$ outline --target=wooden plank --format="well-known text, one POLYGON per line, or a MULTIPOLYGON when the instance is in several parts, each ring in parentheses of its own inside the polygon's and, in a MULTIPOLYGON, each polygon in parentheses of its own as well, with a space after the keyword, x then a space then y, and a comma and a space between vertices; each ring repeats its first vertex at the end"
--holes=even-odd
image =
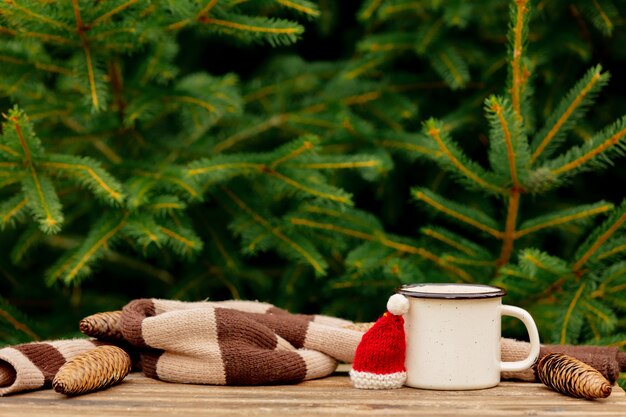
POLYGON ((616 385, 610 397, 603 400, 589 401, 570 398, 557 393, 540 384, 503 382, 493 389, 470 391, 434 391, 405 388, 394 390, 369 391, 353 389, 346 375, 337 375, 296 385, 252 387, 231 387, 172 384, 153 380, 136 373, 130 375, 123 383, 107 390, 69 399, 49 389, 0 398, 0 417, 31 416, 53 417, 64 416, 119 416, 152 417, 160 415, 183 416, 397 416, 573 416, 589 417, 598 416, 626 417, 626 393, 616 385))

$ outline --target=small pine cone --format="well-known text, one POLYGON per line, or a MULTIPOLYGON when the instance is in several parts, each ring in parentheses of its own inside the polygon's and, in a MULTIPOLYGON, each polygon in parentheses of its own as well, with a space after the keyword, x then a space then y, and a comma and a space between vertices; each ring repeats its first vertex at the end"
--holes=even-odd
POLYGON ((558 353, 552 353, 541 358, 537 364, 536 369, 539 380, 549 387, 557 391, 572 397, 590 399, 605 398, 611 394, 612 390, 611 384, 602 375, 599 371, 583 362, 564 354, 558 353))
POLYGON ((374 324, 374 322, 356 322, 354 323, 348 324, 344 326, 343 327, 343 328, 356 331, 367 332, 374 324))
POLYGON ((79 326, 83 334, 103 340, 114 341, 125 340, 121 332, 121 323, 122 311, 111 311, 94 314, 81 320, 79 326))
POLYGON ((67 395, 79 395, 106 388, 122 381, 129 374, 131 367, 131 361, 129 355, 123 350, 115 346, 109 345, 104 345, 78 355, 69 361, 61 367, 55 376, 52 384, 55 391, 67 395))

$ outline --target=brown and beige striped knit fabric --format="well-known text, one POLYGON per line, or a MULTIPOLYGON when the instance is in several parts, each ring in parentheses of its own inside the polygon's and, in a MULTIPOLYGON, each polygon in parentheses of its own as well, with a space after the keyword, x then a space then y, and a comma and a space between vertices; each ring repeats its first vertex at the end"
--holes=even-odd
POLYGON ((103 343, 98 341, 83 339, 72 339, 46 342, 37 342, 8 347, 0 349, 0 396, 23 391, 50 387, 53 379, 60 367, 72 358, 83 352, 91 350, 103 343))
MULTIPOLYGON (((229 385, 251 385, 292 383, 327 376, 335 370, 337 361, 351 363, 358 344, 367 329, 352 322, 327 316, 292 314, 266 303, 249 301, 185 302, 155 299, 140 299, 131 302, 120 312, 90 316, 81 322, 81 329, 86 335, 103 339, 78 339, 30 343, 0 349, 0 396, 30 390, 48 387, 61 366, 75 356, 103 344, 115 343, 127 350, 134 358, 140 356, 143 372, 150 377, 172 382, 229 385)), ((626 354, 613 348, 598 348, 567 346, 544 346, 541 353, 564 352, 580 359, 595 367, 611 381, 616 369, 626 370, 626 354)), ((508 361, 521 359, 527 355, 528 345, 524 342, 502 339, 502 360, 508 361)), ((503 378, 536 381, 534 371, 529 371, 503 374, 503 378)))
POLYGON ((122 317, 122 333, 125 339, 142 350, 142 369, 147 376, 171 382, 228 385, 251 385, 285 383, 293 383, 329 375, 335 370, 338 361, 351 362, 363 333, 341 327, 350 322, 323 316, 292 315, 269 304, 241 301, 187 303, 163 300, 144 299, 134 301, 124 307, 122 317))

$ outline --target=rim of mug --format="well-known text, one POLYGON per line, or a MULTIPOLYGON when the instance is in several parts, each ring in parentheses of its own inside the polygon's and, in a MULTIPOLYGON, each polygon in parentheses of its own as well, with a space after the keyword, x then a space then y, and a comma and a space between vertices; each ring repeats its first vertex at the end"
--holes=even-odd
POLYGON ((398 288, 396 292, 405 296, 413 298, 446 299, 473 299, 496 298, 500 298, 506 295, 506 290, 500 287, 482 284, 456 283, 417 283, 415 284, 405 284, 398 288), (485 292, 421 292, 415 288, 425 287, 426 286, 450 286, 473 287, 478 287, 491 289, 493 291, 485 292))

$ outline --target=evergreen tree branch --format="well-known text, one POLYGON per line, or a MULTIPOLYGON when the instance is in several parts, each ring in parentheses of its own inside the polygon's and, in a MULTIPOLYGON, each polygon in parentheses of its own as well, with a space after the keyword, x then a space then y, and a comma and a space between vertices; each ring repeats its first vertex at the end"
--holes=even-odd
POLYGON ((253 210, 232 191, 225 187, 219 187, 236 205, 253 219, 267 230, 273 235, 284 242, 302 256, 314 269, 319 274, 323 274, 325 268, 310 254, 302 247, 288 237, 281 231, 275 227, 267 220, 253 210))
POLYGON ((15 220, 23 211, 27 207, 28 199, 20 195, 18 195, 1 204, 0 205, 0 228, 3 229, 8 225, 12 224, 15 220))
POLYGON ((271 128, 279 126, 283 124, 288 120, 289 116, 288 114, 278 114, 257 125, 244 129, 216 144, 213 148, 213 153, 221 153, 234 146, 242 141, 271 129, 271 128))
POLYGON ((380 144, 384 147, 394 149, 401 149, 407 151, 414 152, 421 155, 424 155, 432 159, 440 158, 445 154, 439 151, 435 151, 424 146, 422 146, 412 143, 396 140, 388 139, 384 139, 380 144))
POLYGON ((314 196, 343 204, 351 204, 351 200, 349 197, 342 195, 338 195, 324 192, 308 186, 289 177, 281 173, 270 168, 267 168, 262 171, 271 177, 272 177, 293 187, 306 193, 314 196))
POLYGON ((6 307, 5 303, 0 298, 0 317, 13 326, 14 329, 25 334, 33 341, 39 341, 41 340, 40 336, 30 329, 30 327, 25 323, 16 318, 6 307))
POLYGON ((20 154, 8 146, 1 144, 0 145, 0 151, 7 153, 11 156, 16 157, 18 157, 20 154))
POLYGON ((303 13, 312 17, 319 17, 320 13, 315 4, 308 2, 301 2, 299 3, 295 1, 285 0, 274 0, 278 3, 286 7, 297 11, 303 13))
POLYGON ((422 201, 438 211, 456 220, 469 225, 493 236, 498 239, 503 239, 504 233, 496 229, 498 223, 481 212, 475 211, 443 198, 426 189, 420 188, 412 189, 412 194, 417 200, 422 201))
POLYGON ((592 101, 594 93, 600 89, 605 85, 609 78, 607 73, 602 73, 602 67, 598 65, 590 70, 576 86, 572 88, 559 106, 557 112, 549 120, 533 142, 537 144, 531 156, 531 164, 535 162, 546 148, 553 140, 563 135, 562 131, 567 129, 573 120, 580 116, 584 113, 584 106, 592 101))
POLYGON ((313 149, 314 145, 312 141, 308 140, 304 140, 302 144, 297 148, 275 160, 270 163, 270 167, 275 170, 277 166, 289 160, 296 158, 304 153, 313 149))
MULTIPOLYGON (((62 67, 48 63, 30 60, 28 61, 11 56, 5 55, 0 55, 0 62, 4 62, 16 65, 25 66, 32 66, 40 70, 48 72, 71 76, 75 75, 72 70, 62 67)), ((31 116, 32 119, 32 113, 31 116)))
POLYGON ((600 225, 588 238, 580 247, 576 255, 576 262, 573 264, 572 269, 575 273, 580 273, 581 269, 598 249, 619 229, 623 226, 626 221, 626 201, 624 201, 607 220, 600 225))
POLYGON ((424 227, 420 229, 421 233, 434 239, 450 247, 459 252, 471 257, 480 258, 490 257, 491 255, 489 251, 473 242, 468 240, 457 234, 439 227, 424 227))
POLYGON ((160 225, 159 230, 169 237, 168 238, 172 240, 174 244, 173 247, 181 254, 185 256, 190 256, 195 252, 199 252, 202 248, 203 244, 201 240, 194 235, 190 230, 178 231, 173 230, 170 228, 160 225), (190 236, 185 236, 182 232, 186 232, 190 236))
POLYGON ((50 169, 52 173, 60 174, 65 172, 70 178, 79 173, 77 179, 93 190, 96 195, 102 196, 105 200, 120 204, 124 197, 121 185, 95 161, 89 158, 66 155, 51 155, 46 158, 47 161, 38 162, 38 167, 50 169))
POLYGON ((626 135, 626 117, 623 117, 614 124, 598 134, 581 146, 571 150, 563 156, 551 162, 549 165, 552 174, 556 177, 563 175, 572 175, 577 172, 596 162, 600 165, 608 160, 608 155, 610 152, 623 153, 623 148, 626 147, 622 140, 626 135), (605 156, 604 160, 601 156, 605 156))
POLYGON ((140 0, 129 0, 123 3, 107 12, 93 20, 89 25, 92 29, 93 28, 104 22, 108 21, 112 17, 128 8, 140 0))
POLYGON ((528 77, 523 66, 523 60, 524 34, 527 23, 527 15, 529 11, 527 6, 528 0, 516 0, 517 5, 514 16, 515 23, 512 29, 513 46, 512 55, 510 60, 511 66, 511 98, 513 109, 520 121, 522 120, 522 113, 521 104, 524 87, 528 77))
POLYGON ((529 220, 521 224, 519 229, 515 234, 515 239, 518 239, 528 234, 533 233, 548 228, 583 219, 610 211, 613 207, 612 203, 599 202, 593 204, 580 206, 552 213, 529 220))
POLYGON ((58 44, 63 45, 71 46, 75 46, 77 44, 73 41, 65 38, 61 36, 44 33, 29 31, 23 31, 25 32, 20 31, 15 33, 24 38, 37 38, 41 40, 46 43, 58 44))
POLYGON ((82 21, 78 0, 72 0, 72 3, 74 11, 76 24, 76 30, 79 36, 84 53, 88 74, 92 104, 94 109, 98 110, 102 104, 99 99, 96 84, 94 68, 94 64, 92 59, 91 50, 88 39, 84 32, 85 31, 85 27, 82 21))
POLYGON ((582 296, 587 284, 586 282, 583 282, 577 290, 568 306, 567 310, 564 316, 560 331, 560 335, 559 344, 566 344, 568 341, 567 337, 568 329, 569 324, 575 309, 582 296))
POLYGON ((507 214, 505 222, 505 230, 502 236, 503 241, 500 256, 497 262, 497 264, 501 266, 507 264, 512 253, 516 232, 517 217, 519 212, 520 196, 521 194, 519 189, 515 188, 510 191, 508 202, 507 214))
POLYGON ((189 18, 170 24, 167 29, 172 31, 181 29, 186 26, 194 20, 198 21, 202 21, 202 18, 206 19, 208 17, 209 13, 214 6, 218 3, 218 0, 210 0, 195 16, 194 18, 189 18))
POLYGON ((506 102, 503 104, 496 96, 491 96, 486 101, 489 112, 493 113, 489 117, 492 125, 491 134, 491 149, 490 160, 492 164, 492 168, 497 171, 499 166, 495 161, 499 159, 498 146, 499 142, 504 142, 508 164, 508 168, 513 189, 520 189, 520 184, 518 168, 523 168, 528 157, 528 150, 524 145, 525 137, 520 137, 520 130, 506 102), (495 114, 495 120, 492 118, 495 114))
POLYGON ((129 214, 127 212, 120 216, 118 215, 107 216, 94 226, 77 250, 70 253, 65 257, 61 258, 60 262, 53 266, 48 273, 48 281, 51 283, 61 278, 67 285, 88 272, 87 266, 96 260, 101 254, 103 250, 110 246, 110 242, 126 224, 129 214))
POLYGON ((135 174, 143 177, 150 178, 172 184, 173 185, 182 190, 188 195, 190 199, 195 200, 199 199, 202 197, 201 193, 194 184, 190 183, 182 178, 176 176, 171 174, 159 172, 153 172, 141 170, 135 170, 134 172, 135 174))
POLYGON ((38 174, 33 165, 29 168, 30 174, 22 179, 22 189, 28 200, 28 205, 31 209, 35 218, 39 223, 43 232, 52 234, 60 231, 63 220, 63 215, 61 211, 61 205, 57 194, 52 183, 48 177, 38 174))
POLYGON ((22 5, 18 4, 16 0, 10 0, 6 2, 13 10, 16 10, 33 19, 63 30, 70 31, 73 29, 63 22, 58 21, 42 15, 35 12, 22 5))
POLYGON ((291 217, 289 222, 296 225, 325 230, 342 234, 351 237, 363 240, 377 242, 384 246, 394 249, 400 252, 414 254, 431 261, 442 268, 451 272, 466 282, 475 282, 475 279, 465 271, 447 263, 439 257, 426 249, 391 240, 381 233, 377 234, 368 233, 328 223, 323 223, 303 218, 291 217))
POLYGON ((375 11, 377 10, 384 0, 368 0, 362 3, 361 8, 358 13, 358 18, 363 21, 368 20, 372 17, 375 11))
POLYGON ((626 237, 623 236, 606 242, 601 251, 596 252, 592 257, 593 260, 601 261, 605 260, 619 254, 623 254, 626 250, 626 237))
POLYGON ((474 164, 467 166, 466 161, 461 161, 463 157, 460 150, 450 144, 441 136, 442 130, 441 124, 432 119, 427 122, 425 126, 427 133, 437 144, 442 153, 450 163, 461 175, 482 188, 502 195, 506 191, 501 187, 487 181, 475 172, 482 172, 481 168, 474 164))

